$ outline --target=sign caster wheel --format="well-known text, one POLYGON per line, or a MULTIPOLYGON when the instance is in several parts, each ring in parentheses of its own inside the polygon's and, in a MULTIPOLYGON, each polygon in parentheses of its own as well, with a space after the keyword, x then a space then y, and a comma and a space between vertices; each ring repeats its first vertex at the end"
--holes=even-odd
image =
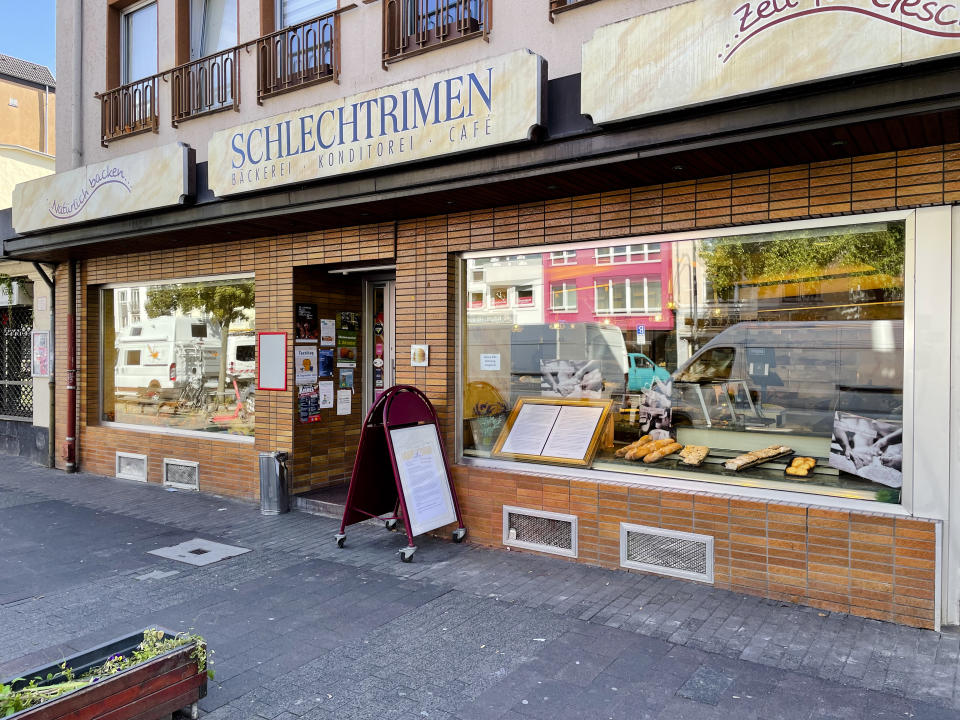
POLYGON ((465 537, 467 533, 466 528, 460 527, 453 531, 452 538, 455 543, 461 543, 465 537))
POLYGON ((338 534, 335 536, 337 547, 342 549, 344 546, 346 535, 344 534, 338 534))
POLYGON ((403 548, 398 551, 401 560, 405 563, 410 563, 416 550, 415 546, 403 548))
POLYGON ((386 530, 390 531, 394 531, 396 529, 398 521, 395 519, 385 520, 385 526, 386 530))

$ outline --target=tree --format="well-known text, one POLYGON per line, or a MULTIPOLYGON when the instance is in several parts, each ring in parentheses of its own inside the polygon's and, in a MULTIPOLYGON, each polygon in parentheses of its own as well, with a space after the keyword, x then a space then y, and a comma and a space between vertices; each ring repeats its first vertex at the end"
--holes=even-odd
POLYGON ((179 313, 187 314, 193 311, 201 312, 219 325, 221 340, 217 401, 219 406, 222 402, 226 381, 226 369, 228 349, 228 337, 231 324, 245 317, 245 311, 254 307, 255 293, 253 281, 240 281, 230 284, 175 284, 158 286, 150 288, 147 293, 146 311, 151 318, 179 313))

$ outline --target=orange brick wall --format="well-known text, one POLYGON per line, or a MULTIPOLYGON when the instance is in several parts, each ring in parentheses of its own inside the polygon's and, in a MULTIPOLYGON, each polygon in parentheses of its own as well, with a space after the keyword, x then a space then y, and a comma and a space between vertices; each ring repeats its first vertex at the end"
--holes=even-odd
MULTIPOLYGON (((87 332, 80 335, 80 466, 94 472, 113 474, 115 449, 150 450, 153 481, 154 456, 173 455, 201 463, 201 489, 254 499, 257 495, 256 450, 290 449, 301 453, 292 369, 294 268, 360 261, 396 262, 396 381, 422 387, 436 404, 450 448, 454 431, 456 372, 456 252, 518 247, 943 204, 960 201, 960 144, 622 190, 406 221, 94 259, 81 263, 79 325, 88 328, 96 313, 83 289, 110 282, 152 280, 241 272, 255 273, 257 296, 257 329, 289 331, 289 392, 257 394, 256 445, 238 445, 211 438, 181 438, 99 426, 96 416, 98 353, 87 332), (430 345, 430 367, 411 368, 408 348, 413 342, 430 345)), ((934 625, 934 523, 879 515, 839 513, 773 503, 747 503, 717 495, 643 490, 610 483, 558 481, 519 474, 485 472, 457 468, 457 481, 474 541, 499 545, 501 505, 508 500, 521 506, 565 507, 582 517, 582 560, 616 566, 618 521, 630 519, 655 525, 716 535, 718 584, 745 591, 924 626, 934 625)), ((57 272, 57 373, 65 372, 65 271, 57 272)), ((58 448, 63 442, 65 383, 58 383, 58 448)), ((361 423, 356 402, 351 422, 361 423)))

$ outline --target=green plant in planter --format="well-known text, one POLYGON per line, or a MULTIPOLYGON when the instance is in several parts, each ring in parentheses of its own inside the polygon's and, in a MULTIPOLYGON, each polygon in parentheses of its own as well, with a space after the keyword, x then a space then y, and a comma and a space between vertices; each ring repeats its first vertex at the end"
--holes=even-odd
MULTIPOLYGON (((26 684, 14 690, 12 685, 0 685, 0 717, 7 717, 23 710, 57 698, 67 693, 80 689, 159 656, 174 649, 195 642, 196 646, 190 657, 196 662, 200 672, 205 672, 212 679, 214 675, 212 668, 208 668, 208 653, 205 642, 201 636, 182 633, 172 637, 164 637, 164 632, 155 628, 144 631, 144 640, 128 655, 114 655, 101 665, 90 669, 78 678, 65 663, 61 664, 59 673, 30 679, 26 684)), ((22 678, 14 682, 22 682, 22 678)))

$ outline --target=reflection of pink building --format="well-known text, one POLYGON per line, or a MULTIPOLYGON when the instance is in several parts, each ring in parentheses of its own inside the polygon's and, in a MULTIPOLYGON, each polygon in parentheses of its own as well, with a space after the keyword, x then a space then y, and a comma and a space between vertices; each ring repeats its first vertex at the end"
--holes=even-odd
POLYGON ((646 332, 674 329, 674 314, 668 309, 671 302, 671 246, 667 244, 648 243, 619 245, 593 249, 565 250, 543 254, 545 322, 603 322, 620 326, 628 339, 634 339, 638 324, 644 326, 646 332))

